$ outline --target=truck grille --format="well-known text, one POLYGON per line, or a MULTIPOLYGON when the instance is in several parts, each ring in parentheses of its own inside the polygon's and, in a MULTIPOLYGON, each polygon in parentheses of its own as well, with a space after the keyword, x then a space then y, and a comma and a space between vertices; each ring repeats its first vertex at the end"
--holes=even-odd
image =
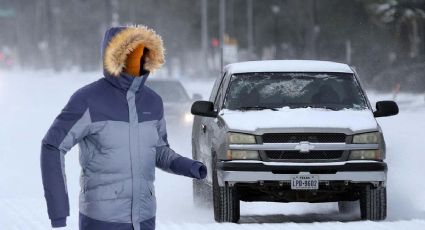
POLYGON ((345 143, 346 141, 346 135, 341 133, 267 133, 262 135, 263 144, 264 143, 298 143, 302 141, 307 141, 313 143, 339 143, 337 142, 345 143))
POLYGON ((307 153, 302 153, 298 151, 281 151, 277 150, 279 151, 265 151, 266 156, 271 160, 323 160, 340 159, 342 156, 344 151, 340 150, 334 151, 311 151, 307 153))

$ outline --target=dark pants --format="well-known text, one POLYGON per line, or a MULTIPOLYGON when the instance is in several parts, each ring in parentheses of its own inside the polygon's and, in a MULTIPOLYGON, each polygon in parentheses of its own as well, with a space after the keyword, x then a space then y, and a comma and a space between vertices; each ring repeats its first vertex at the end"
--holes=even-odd
MULTIPOLYGON (((79 218, 79 230, 133 230, 133 228, 132 224, 126 223, 117 223, 101 221, 90 218, 80 213, 79 218)), ((140 223, 140 229, 143 230, 154 230, 155 228, 155 217, 152 218, 144 221, 140 223)))

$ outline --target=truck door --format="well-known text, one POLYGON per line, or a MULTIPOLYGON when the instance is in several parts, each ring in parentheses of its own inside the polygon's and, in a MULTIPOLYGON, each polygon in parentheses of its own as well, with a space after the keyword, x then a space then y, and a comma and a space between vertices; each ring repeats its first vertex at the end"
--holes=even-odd
MULTIPOLYGON (((198 129, 197 131, 193 131, 198 133, 198 138, 199 150, 198 159, 206 165, 209 172, 212 170, 211 165, 212 153, 211 151, 213 147, 212 145, 214 136, 214 131, 216 124, 216 118, 205 117, 201 117, 196 125, 194 122, 194 129, 198 129)), ((211 94, 210 101, 214 102, 215 109, 219 109, 219 105, 222 100, 223 96, 223 91, 224 79, 224 75, 217 80, 214 86, 211 94)), ((208 182, 212 182, 212 174, 208 173, 207 178, 208 182)))

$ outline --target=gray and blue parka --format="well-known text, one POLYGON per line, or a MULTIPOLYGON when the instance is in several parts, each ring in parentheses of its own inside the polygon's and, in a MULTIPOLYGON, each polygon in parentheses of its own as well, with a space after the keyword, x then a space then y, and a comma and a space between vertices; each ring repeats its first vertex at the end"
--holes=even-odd
POLYGON ((65 107, 55 120, 42 141, 41 158, 41 170, 49 217, 53 227, 66 226, 66 218, 69 214, 69 205, 64 168, 64 156, 74 145, 79 144, 80 162, 82 169, 80 181, 81 189, 79 201, 80 216, 79 220, 80 230, 122 230, 155 229, 156 202, 154 188, 155 166, 169 172, 194 178, 201 179, 206 176, 206 168, 202 163, 180 156, 169 147, 167 140, 167 133, 162 100, 160 96, 144 84, 149 72, 140 77, 129 76, 123 73, 125 58, 129 51, 142 42, 149 51, 145 65, 146 70, 153 71, 163 63, 163 51, 161 38, 153 31, 141 26, 137 27, 117 27, 109 29, 106 33, 103 45, 104 77, 80 89, 74 93, 65 107))

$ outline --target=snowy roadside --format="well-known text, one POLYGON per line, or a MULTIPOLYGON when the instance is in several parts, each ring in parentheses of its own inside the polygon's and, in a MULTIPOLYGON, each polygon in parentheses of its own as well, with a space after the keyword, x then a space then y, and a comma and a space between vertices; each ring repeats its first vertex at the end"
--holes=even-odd
MULTIPOLYGON (((211 210, 197 209, 192 206, 191 180, 157 171, 158 229, 244 229, 342 229, 402 229, 425 229, 425 198, 422 193, 425 189, 425 185, 421 181, 425 171, 423 164, 425 157, 422 153, 422 142, 425 136, 425 103, 422 95, 403 94, 398 98, 402 101, 400 114, 394 117, 378 119, 385 135, 388 150, 387 161, 389 165, 388 182, 388 220, 384 222, 369 222, 357 221, 357 216, 343 216, 338 214, 335 203, 318 204, 243 203, 241 211, 243 216, 241 220, 242 224, 220 224, 214 223, 211 210)), ((0 72, 0 133, 0 229, 12 230, 17 229, 50 229, 43 195, 39 165, 40 141, 54 118, 64 105, 72 93, 78 88, 101 77, 98 73, 81 73, 75 72, 63 73, 56 77, 49 71, 35 73, 22 71, 0 72)), ((71 206, 71 215, 67 229, 77 229, 79 180, 78 150, 74 148, 66 156, 66 169, 71 206)), ((212 80, 183 80, 182 81, 190 94, 201 93, 206 100, 213 83, 212 80)), ((171 144, 180 154, 191 156, 190 136, 174 132, 169 134, 171 144)), ((368 95, 372 101, 393 98, 390 94, 378 94, 373 92, 368 95)), ((190 125, 184 133, 190 133, 190 125)), ((171 130, 173 124, 168 124, 171 130)))

